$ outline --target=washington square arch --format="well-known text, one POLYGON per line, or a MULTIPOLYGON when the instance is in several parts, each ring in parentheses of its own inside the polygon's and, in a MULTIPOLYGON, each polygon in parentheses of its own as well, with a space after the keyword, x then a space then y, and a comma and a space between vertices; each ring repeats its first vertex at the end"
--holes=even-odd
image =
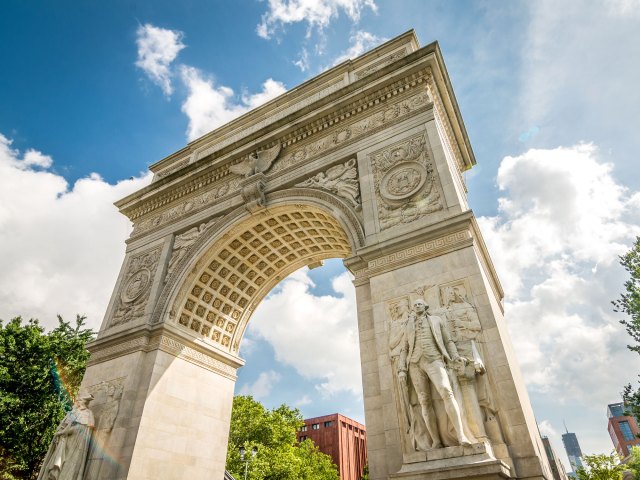
POLYGON ((91 397, 96 441, 85 466, 85 479, 223 479, 236 372, 244 363, 239 353, 243 335, 256 307, 276 284, 303 265, 314 266, 329 258, 341 258, 354 277, 370 474, 371 479, 552 478, 503 316, 502 289, 467 199, 464 172, 476 164, 438 44, 420 47, 412 30, 353 60, 346 61, 235 120, 207 134, 150 167, 154 175, 152 184, 116 203, 134 225, 123 264, 98 337, 89 347, 91 355, 80 392, 91 397))

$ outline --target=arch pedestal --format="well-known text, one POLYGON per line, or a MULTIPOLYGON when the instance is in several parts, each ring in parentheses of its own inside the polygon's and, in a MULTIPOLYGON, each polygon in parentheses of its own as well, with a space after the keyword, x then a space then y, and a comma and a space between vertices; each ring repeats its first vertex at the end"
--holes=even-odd
POLYGON ((95 396, 92 408, 97 419, 96 442, 87 462, 90 479, 223 478, 236 370, 244 364, 239 354, 243 334, 257 305, 280 280, 299 268, 329 258, 343 258, 355 281, 370 475, 373 480, 438 478, 552 478, 503 318, 502 291, 466 197, 463 175, 475 162, 437 44, 420 48, 411 31, 350 62, 345 63, 205 136, 153 166, 154 183, 116 204, 135 223, 125 260, 97 340, 90 345, 91 359, 81 387, 95 396), (469 444, 454 438, 444 399, 433 387, 420 388, 414 364, 406 384, 401 373, 411 362, 410 326, 418 320, 413 304, 419 300, 430 305, 430 315, 439 317, 447 345, 463 358, 455 365, 442 357, 469 444), (425 430, 424 402, 434 409, 440 446, 425 430))

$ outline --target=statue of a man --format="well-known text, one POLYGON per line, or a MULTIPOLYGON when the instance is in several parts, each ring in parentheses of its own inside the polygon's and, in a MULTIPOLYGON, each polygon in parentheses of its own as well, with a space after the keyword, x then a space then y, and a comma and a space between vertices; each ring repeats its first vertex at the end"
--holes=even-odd
POLYGON ((88 455, 91 443, 91 437, 95 424, 93 412, 87 407, 94 397, 90 394, 77 396, 73 409, 64 417, 56 432, 39 474, 38 480, 83 480, 88 455))
POLYGON ((425 424, 432 440, 431 448, 439 448, 443 446, 439 432, 430 393, 430 381, 442 400, 448 418, 453 426, 459 444, 465 446, 471 443, 464 433, 460 407, 454 395, 445 364, 464 365, 465 360, 459 354, 441 317, 428 315, 428 305, 421 299, 414 302, 415 312, 408 318, 405 328, 404 343, 400 355, 398 376, 403 382, 409 376, 410 381, 417 394, 425 424))

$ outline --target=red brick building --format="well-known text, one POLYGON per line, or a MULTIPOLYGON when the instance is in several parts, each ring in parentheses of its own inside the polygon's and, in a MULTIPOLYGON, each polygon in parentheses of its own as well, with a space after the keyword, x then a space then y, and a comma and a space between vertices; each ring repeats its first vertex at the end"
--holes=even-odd
POLYGON ((297 435, 299 442, 309 438, 317 445, 320 451, 332 457, 334 463, 338 468, 341 480, 360 480, 364 468, 367 462, 366 431, 366 426, 340 414, 333 414, 325 416, 317 417, 304 420, 305 424, 300 430, 297 435))
POLYGON ((635 418, 631 416, 626 415, 625 408, 623 403, 609 404, 607 409, 608 423, 608 430, 615 448, 622 457, 629 456, 631 446, 640 446, 640 438, 638 438, 639 430, 635 418))

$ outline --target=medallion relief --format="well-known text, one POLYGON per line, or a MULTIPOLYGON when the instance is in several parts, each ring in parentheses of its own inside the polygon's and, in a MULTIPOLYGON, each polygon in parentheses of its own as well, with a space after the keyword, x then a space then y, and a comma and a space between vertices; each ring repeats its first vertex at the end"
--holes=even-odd
POLYGON ((435 167, 427 151, 425 134, 420 134, 369 155, 374 172, 374 187, 376 195, 377 212, 381 230, 400 224, 410 223, 432 213, 443 209, 443 204, 435 167))
POLYGON ((117 300, 112 319, 109 326, 111 327, 123 324, 143 315, 146 307, 154 277, 158 266, 161 253, 161 247, 157 247, 134 256, 129 261, 126 268, 121 289, 117 300))

